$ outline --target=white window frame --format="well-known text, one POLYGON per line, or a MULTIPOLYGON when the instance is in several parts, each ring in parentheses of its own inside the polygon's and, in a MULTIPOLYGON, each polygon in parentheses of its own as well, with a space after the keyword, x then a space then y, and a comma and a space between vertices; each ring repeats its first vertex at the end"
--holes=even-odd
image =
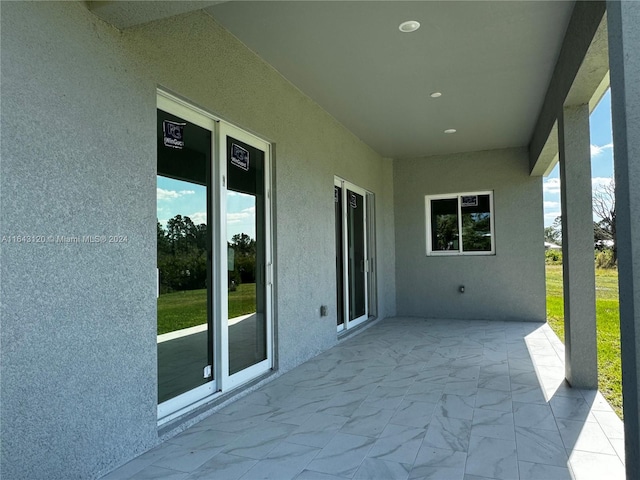
POLYGON ((477 191, 470 192, 430 195, 425 196, 426 239, 426 256, 484 256, 495 255, 495 211, 493 197, 493 191, 477 191), (479 196, 482 195, 489 195, 491 246, 491 251, 463 251, 462 230, 462 212, 461 197, 466 196, 479 196), (444 200, 447 199, 457 199, 458 231, 458 250, 433 250, 432 239, 431 202, 435 200, 444 200))

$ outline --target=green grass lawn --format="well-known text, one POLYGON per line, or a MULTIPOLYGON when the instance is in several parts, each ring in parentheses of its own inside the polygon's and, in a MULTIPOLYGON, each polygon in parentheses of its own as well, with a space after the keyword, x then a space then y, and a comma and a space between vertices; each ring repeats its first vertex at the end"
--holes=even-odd
MULTIPOLYGON (((614 269, 596 269, 596 307, 598 354, 599 389, 618 414, 622 419, 622 391, 620 345, 619 310, 618 289, 618 272, 614 269)), ((564 323, 562 273, 562 265, 546 265, 547 303, 547 319, 549 324, 564 343, 564 323)))
MULTIPOLYGON (((206 289, 182 291, 163 294, 158 298, 158 335, 169 332, 202 324, 206 322, 206 289)), ((255 292, 255 284, 240 284, 235 292, 229 292, 229 319, 256 311, 255 292)))

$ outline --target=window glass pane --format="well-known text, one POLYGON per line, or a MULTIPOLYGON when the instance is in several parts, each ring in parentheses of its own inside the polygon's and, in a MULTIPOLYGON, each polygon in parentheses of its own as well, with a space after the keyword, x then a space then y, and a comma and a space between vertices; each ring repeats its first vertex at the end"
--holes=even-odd
POLYGON ((227 137, 227 169, 228 181, 227 198, 228 272, 228 322, 229 374, 232 375, 260 362, 267 358, 267 335, 265 273, 266 240, 264 172, 265 164, 265 152, 231 137, 227 137))
POLYGON ((350 312, 349 321, 354 320, 366 314, 365 289, 366 291, 365 258, 364 205, 364 197, 347 189, 347 201, 348 202, 347 213, 348 257, 349 289, 349 308, 350 312))
POLYGON ((336 253, 337 303, 337 325, 344 325, 344 273, 343 258, 344 254, 343 239, 343 219, 342 215, 343 209, 342 188, 338 186, 334 186, 335 227, 336 253))
POLYGON ((431 215, 432 247, 432 251, 456 251, 459 249, 458 236, 458 198, 447 199, 431 200, 431 215))
POLYGON ((159 275, 159 297, 157 301, 157 352, 158 374, 158 404, 213 380, 211 376, 204 377, 204 368, 213 364, 211 317, 211 251, 210 194, 211 132, 159 109, 157 115, 157 263, 159 275))
POLYGON ((486 194, 484 195, 477 195, 461 196, 462 228, 463 251, 470 252, 489 252, 492 250, 491 245, 491 239, 490 196, 486 194))

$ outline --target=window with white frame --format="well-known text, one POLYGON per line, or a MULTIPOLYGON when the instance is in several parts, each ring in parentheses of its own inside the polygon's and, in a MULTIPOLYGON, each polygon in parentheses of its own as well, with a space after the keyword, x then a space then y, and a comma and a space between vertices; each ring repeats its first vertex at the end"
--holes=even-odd
POLYGON ((495 253, 494 223, 493 208, 493 191, 426 196, 427 255, 491 255, 495 253))

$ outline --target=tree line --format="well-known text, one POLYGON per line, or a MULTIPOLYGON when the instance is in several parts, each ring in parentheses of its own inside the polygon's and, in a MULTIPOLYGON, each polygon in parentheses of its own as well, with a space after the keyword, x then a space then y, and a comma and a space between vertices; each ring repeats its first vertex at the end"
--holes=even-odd
MULTIPOLYGON (((196 224, 187 216, 178 215, 167 221, 165 229, 157 220, 157 263, 160 273, 160 294, 176 291, 202 289, 207 288, 207 269, 209 236, 206 223, 196 224)), ((234 235, 228 245, 230 257, 233 261, 233 270, 229 271, 229 285, 234 287, 242 283, 255 283, 256 241, 243 233, 234 235)))

